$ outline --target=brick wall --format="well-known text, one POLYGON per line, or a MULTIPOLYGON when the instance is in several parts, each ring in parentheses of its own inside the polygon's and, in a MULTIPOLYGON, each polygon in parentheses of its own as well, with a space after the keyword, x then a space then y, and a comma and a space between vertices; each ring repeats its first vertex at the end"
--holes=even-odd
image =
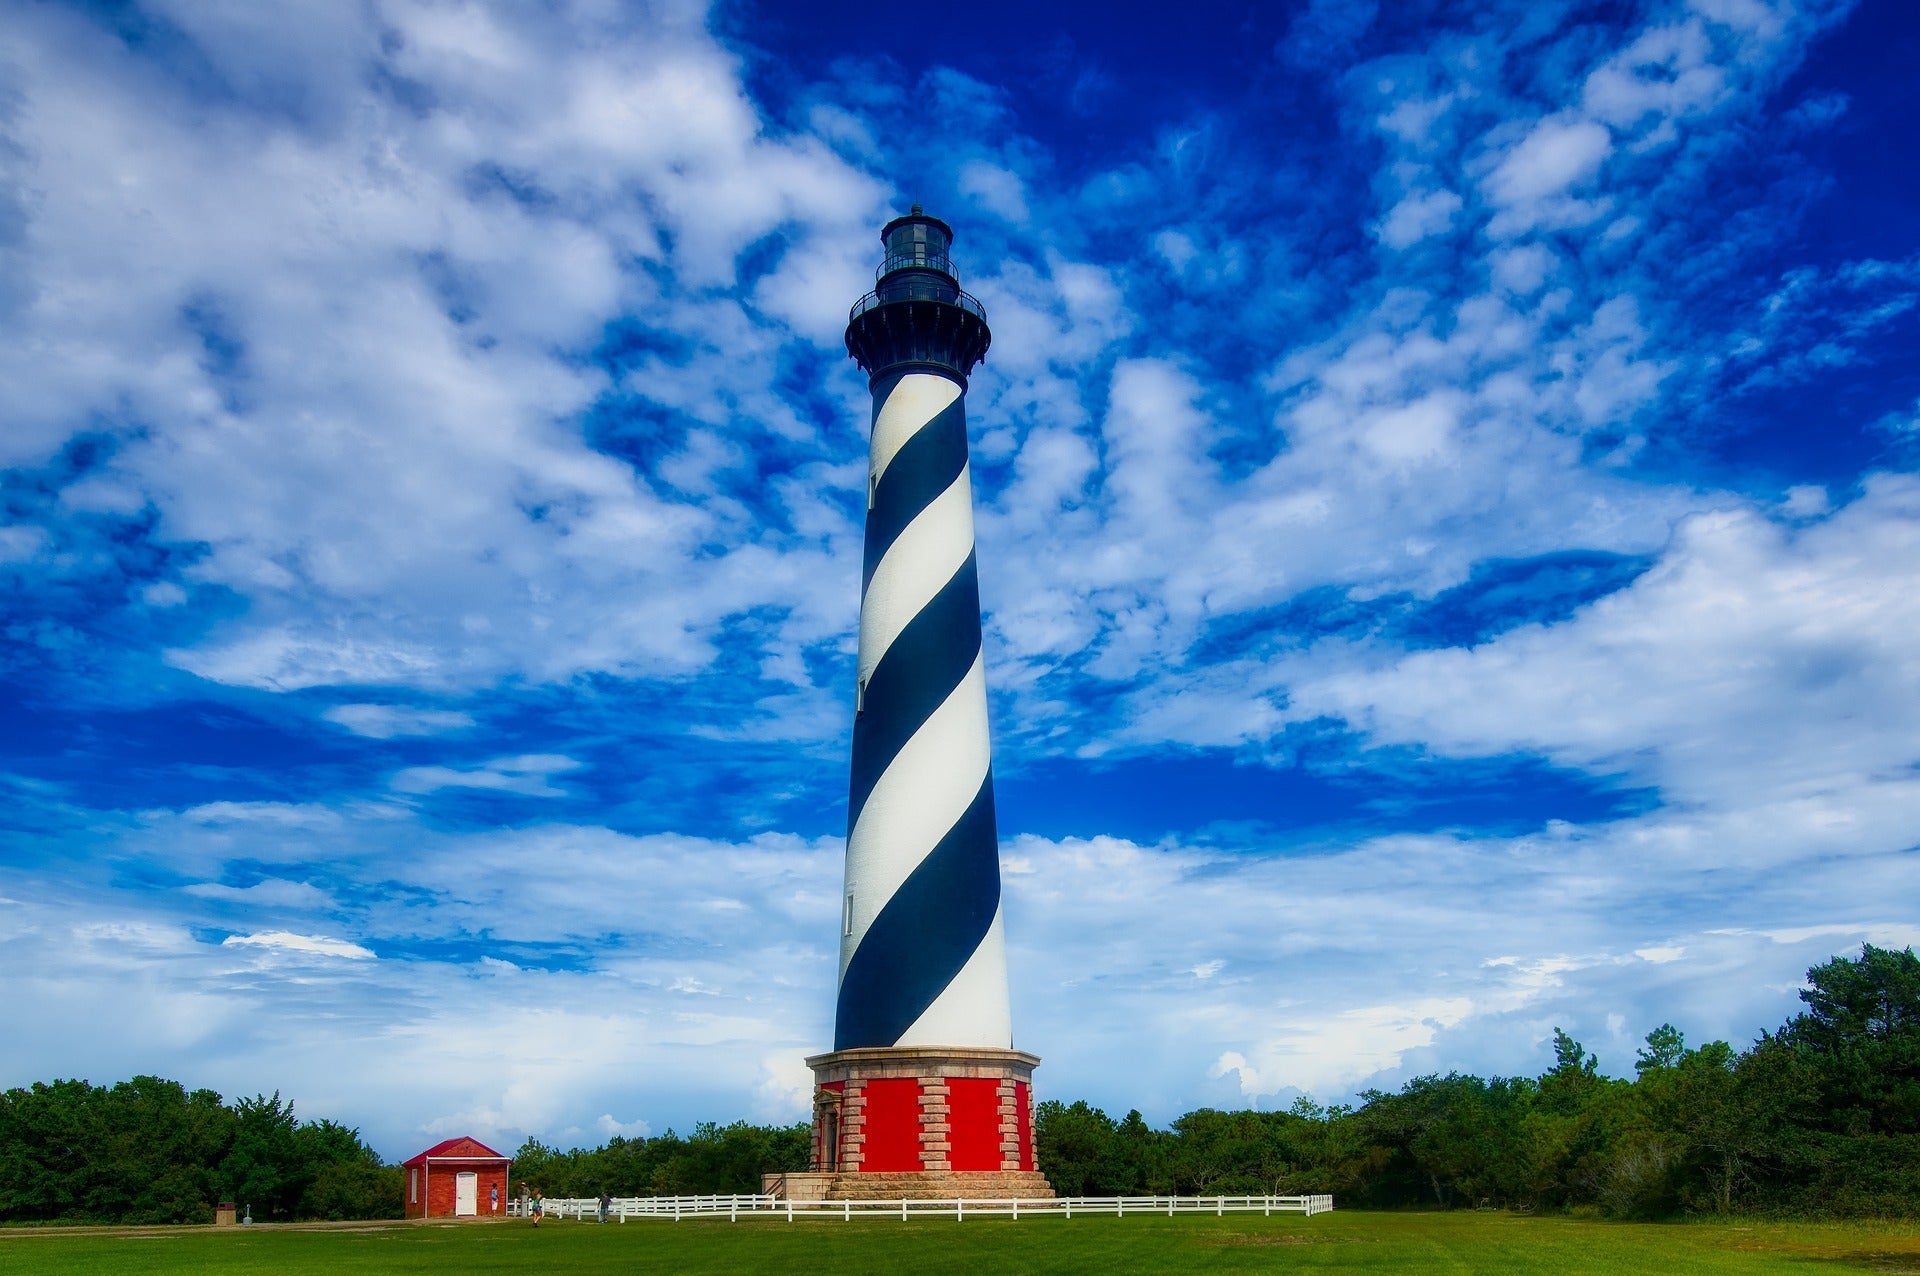
POLYGON ((494 1163, 435 1163, 430 1166, 406 1167, 411 1180, 405 1185, 407 1217, 453 1217, 456 1209, 457 1175, 466 1170, 477 1174, 477 1217, 504 1217, 508 1200, 508 1165, 504 1162, 494 1163), (490 1214, 489 1188, 499 1189, 499 1215, 490 1214))
POLYGON ((816 1074, 812 1169, 858 1175, 1031 1174, 1034 1168, 1030 1074, 1038 1059, 1020 1052, 982 1049, 925 1047, 847 1051, 808 1060, 816 1074), (837 1133, 838 1157, 826 1141, 837 1133))

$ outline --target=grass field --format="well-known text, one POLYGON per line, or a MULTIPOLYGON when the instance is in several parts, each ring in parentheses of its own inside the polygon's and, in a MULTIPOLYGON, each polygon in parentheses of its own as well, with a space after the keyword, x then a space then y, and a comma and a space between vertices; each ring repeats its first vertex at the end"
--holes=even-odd
POLYGON ((9 1273, 273 1273, 277 1276, 363 1272, 429 1273, 770 1272, 876 1273, 1209 1272, 1595 1273, 1920 1272, 1920 1226, 1905 1224, 1722 1223, 1630 1224, 1483 1213, 1389 1214, 1339 1212, 1321 1216, 1193 1218, 858 1221, 657 1221, 605 1225, 550 1221, 537 1230, 525 1223, 397 1224, 323 1230, 182 1228, 120 1233, 0 1230, 0 1270, 9 1273))

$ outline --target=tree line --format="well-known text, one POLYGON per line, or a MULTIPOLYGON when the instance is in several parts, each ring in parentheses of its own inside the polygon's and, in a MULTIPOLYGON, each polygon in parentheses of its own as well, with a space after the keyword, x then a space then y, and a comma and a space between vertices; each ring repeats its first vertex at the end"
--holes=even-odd
MULTIPOLYGON (((1692 1048, 1671 1024, 1649 1033, 1629 1079, 1601 1075, 1596 1056, 1556 1029, 1554 1066, 1540 1077, 1420 1076, 1392 1093, 1370 1089, 1352 1106, 1298 1102, 1287 1112, 1196 1110, 1157 1130, 1133 1110, 1118 1121, 1084 1102, 1039 1104, 1034 1128, 1039 1166, 1059 1194, 1333 1194, 1343 1207, 1593 1209, 1622 1218, 1753 1211, 1822 1215, 1920 1214, 1920 958, 1870 945, 1810 969, 1801 1012, 1742 1051, 1718 1041, 1692 1048)), ((226 1104, 218 1094, 147 1076, 107 1087, 62 1080, 0 1094, 0 1221, 206 1222, 220 1199, 251 1205, 255 1219, 400 1217, 403 1171, 383 1164, 352 1129, 329 1121, 301 1122, 277 1093, 226 1104)), ((806 1168, 809 1127, 734 1123, 562 1151, 530 1138, 514 1153, 513 1178, 555 1197, 757 1192, 762 1173, 806 1168)))
POLYGON ((1665 1024, 1648 1035, 1629 1080, 1600 1075, 1597 1058, 1556 1028, 1554 1066, 1541 1077, 1422 1076, 1392 1092, 1366 1091, 1355 1106, 1322 1107, 1303 1099, 1287 1112, 1192 1111, 1165 1130, 1151 1129, 1135 1110, 1117 1121, 1085 1103, 1042 1103, 1036 1113, 1037 1160, 1057 1192, 1076 1195, 1161 1194, 1332 1193, 1343 1206, 1592 1209, 1621 1218, 1752 1211, 1814 1215, 1912 1216, 1920 1212, 1920 962, 1911 948, 1896 952, 1867 945, 1857 958, 1839 957, 1809 970, 1804 1010, 1742 1052, 1719 1040, 1691 1049, 1678 1029, 1665 1024))
POLYGON ((811 1130, 807 1123, 784 1126, 761 1126, 739 1121, 725 1126, 703 1121, 686 1137, 669 1130, 652 1138, 627 1138, 617 1135, 598 1148, 561 1151, 529 1137, 513 1155, 513 1180, 555 1198, 584 1198, 606 1193, 615 1197, 758 1193, 763 1173, 806 1169, 810 1158, 811 1130))
POLYGON ((278 1093, 226 1103, 218 1093, 144 1075, 108 1087, 62 1079, 0 1094, 0 1222, 211 1223, 216 1202, 234 1202, 260 1220, 387 1218, 402 1215, 402 1171, 384 1164, 353 1129, 328 1120, 301 1122, 278 1093))

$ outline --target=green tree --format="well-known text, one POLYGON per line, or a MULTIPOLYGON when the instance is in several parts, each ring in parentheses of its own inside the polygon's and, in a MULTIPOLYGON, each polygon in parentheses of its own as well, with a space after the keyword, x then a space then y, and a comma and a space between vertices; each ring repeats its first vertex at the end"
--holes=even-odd
POLYGON ((1104 1190, 1101 1185, 1121 1176, 1124 1164, 1116 1139, 1116 1124, 1104 1112, 1080 1100, 1068 1106, 1051 1099, 1037 1105, 1035 1116, 1035 1147, 1037 1163, 1056 1193, 1067 1197, 1099 1194, 1104 1190))
POLYGON ((1263 1155, 1267 1150, 1258 1114, 1247 1112, 1225 1112, 1208 1108, 1185 1114, 1173 1123, 1175 1139, 1171 1159, 1176 1190, 1184 1194, 1241 1194, 1263 1191, 1263 1155))
POLYGON ((1160 1195, 1173 1193, 1173 1174, 1169 1147, 1171 1138, 1167 1132, 1151 1129, 1137 1109, 1131 1109, 1113 1130, 1113 1152, 1110 1159, 1102 1163, 1116 1194, 1135 1195, 1145 1194, 1160 1195))
POLYGON ((299 1201, 299 1217, 307 1219, 344 1220, 399 1218, 404 1216, 404 1190, 405 1172, 401 1167, 380 1165, 377 1161, 348 1159, 328 1163, 320 1167, 299 1201))
POLYGON ((1676 1066, 1685 1053, 1685 1040, 1682 1032, 1669 1023, 1665 1023, 1647 1034, 1645 1046, 1637 1053, 1635 1067, 1637 1074, 1643 1075, 1648 1071, 1676 1066))
POLYGON ((276 1091, 271 1097, 256 1095, 233 1104, 234 1122, 232 1142, 216 1173, 222 1196, 248 1208, 257 1219, 292 1219, 299 1199, 315 1174, 302 1157, 293 1105, 276 1091))
POLYGON ((1796 1044, 1831 1054, 1866 1042, 1895 1040, 1920 1031, 1920 961, 1911 948, 1895 951, 1865 944, 1858 958, 1837 957, 1807 971, 1808 986, 1798 994, 1809 1009, 1793 1019, 1783 1034, 1796 1044))

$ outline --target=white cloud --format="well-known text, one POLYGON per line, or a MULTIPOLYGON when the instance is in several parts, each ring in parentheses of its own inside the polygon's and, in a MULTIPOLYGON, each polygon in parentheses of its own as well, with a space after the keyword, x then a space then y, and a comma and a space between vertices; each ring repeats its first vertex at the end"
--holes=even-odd
POLYGON ((183 888, 187 894, 201 898, 239 904, 250 908, 315 910, 333 907, 335 902, 330 894, 310 883, 268 878, 247 887, 237 887, 216 883, 196 883, 183 888))
POLYGON ((373 960, 375 955, 372 951, 360 945, 336 938, 305 935, 282 931, 270 931, 244 935, 230 935, 222 941, 223 946, 252 946, 296 954, 353 960, 373 960))
POLYGON ((1285 1030, 1260 1042, 1254 1062, 1235 1050, 1223 1053, 1211 1072, 1215 1076, 1236 1074, 1241 1094, 1250 1099, 1294 1089, 1314 1096, 1345 1093, 1372 1076, 1400 1069, 1408 1052, 1432 1045, 1439 1031, 1457 1026, 1470 1012, 1473 1004, 1464 998, 1427 999, 1413 1004, 1358 1007, 1285 1030))
POLYGON ((1593 174, 1608 156, 1612 145, 1609 132, 1603 125, 1587 120, 1553 118, 1541 120, 1503 156, 1486 180, 1486 190, 1497 203, 1511 205, 1536 201, 1559 194, 1593 174))
POLYGON ((961 165, 957 183, 959 192, 972 198, 993 214, 1009 222, 1020 223, 1027 221, 1029 216, 1024 185, 1018 174, 1008 169, 984 161, 974 160, 961 165))
MULTIPOLYGON (((191 936, 235 898, 224 890, 139 894, 81 867, 54 893, 9 870, 0 943, 22 975, 13 990, 22 1033, 0 1044, 0 1068, 156 1069, 245 1093, 271 1079, 314 1114, 349 1115, 392 1154, 429 1132, 544 1138, 612 1112, 657 1129, 688 1116, 794 1121, 806 1112, 805 1055, 825 1048, 830 1029, 841 839, 770 834, 737 843, 562 825, 457 835, 383 817, 357 817, 304 846, 311 881, 338 902, 295 930, 261 930, 209 945, 191 936), (134 1036, 44 1036, 81 999, 134 1036), (161 1033, 130 997, 180 1016, 161 1033), (237 953, 302 959, 231 964, 237 953)), ((1794 1011, 1793 989, 1805 967, 1861 941, 1906 943, 1915 924, 1869 906, 1903 894, 1920 784, 1864 778, 1817 801, 1755 788, 1737 809, 1679 808, 1517 837, 1375 836, 1323 854, 1282 853, 1258 841, 1218 847, 1005 835, 1017 1044, 1043 1055, 1042 1094, 1147 1108, 1156 1121, 1197 1105, 1310 1092, 1324 1101, 1436 1067, 1506 1072, 1544 1066, 1551 1026, 1598 1035, 1602 1008, 1624 1016, 1626 1039, 1672 1020, 1696 1040, 1746 1036, 1794 1011)), ((109 862, 250 859, 251 847, 193 842, 219 830, 183 820, 131 828, 109 862)), ((1602 1062, 1617 1073, 1631 1062, 1615 1049, 1602 1062)))
POLYGON ((321 716, 357 735, 378 739, 438 735, 463 730, 474 725, 474 718, 465 712, 394 705, 360 703, 335 706, 326 710, 321 716))
POLYGON ((1382 242, 1396 249, 1408 247, 1415 243, 1448 230, 1464 204, 1459 196, 1451 191, 1438 190, 1408 194, 1390 209, 1381 222, 1377 233, 1382 242))
POLYGON ((774 429, 793 414, 773 387, 788 323, 821 342, 835 337, 885 189, 813 141, 764 137, 728 56, 683 13, 626 20, 583 12, 540 30, 511 8, 398 8, 383 17, 303 12, 262 42, 234 15, 197 14, 190 25, 215 71, 255 85, 284 76, 314 87, 315 128, 247 109, 246 100, 199 101, 76 14, 42 13, 13 26, 6 41, 22 101, 22 178, 36 190, 27 297, 0 365, 10 384, 6 460, 25 463, 51 454, 78 424, 123 432, 112 462, 63 494, 91 511, 157 510, 157 537, 205 546, 178 583, 233 589, 249 606, 172 656, 179 666, 213 680, 282 689, 331 684, 449 687, 509 676, 562 680, 582 670, 683 675, 704 665, 725 617, 762 604, 782 608, 801 635, 819 628, 811 581, 848 546, 782 546, 788 571, 704 551, 717 540, 749 557, 762 532, 718 506, 682 504, 588 444, 571 419, 614 387, 578 357, 616 317, 641 314, 694 343, 696 358, 645 371, 620 389, 675 410, 686 402, 774 429), (794 245, 754 294, 771 318, 703 289, 733 280, 740 251, 776 232, 794 245), (397 76, 432 104, 416 111, 379 89, 397 76), (212 339, 233 351, 225 373, 205 356, 212 339), (261 60, 292 43, 315 59, 261 60))
MULTIPOLYGON (((1787 278, 1730 351, 1696 335, 1658 279, 1714 113, 1750 104, 1793 63, 1792 14, 1733 2, 1596 51, 1592 32, 1564 47, 1562 101, 1520 101, 1504 77, 1534 54, 1494 38, 1406 53, 1342 83, 1354 120, 1389 148, 1364 210, 1390 249, 1449 232, 1470 256, 1424 271, 1416 251, 1321 259, 1322 243, 1230 214, 1242 198, 1201 120, 1170 126, 1165 151, 1066 190, 1035 180, 998 90, 947 72, 924 85, 978 134, 953 181, 978 212, 968 281, 993 311, 994 355, 974 379, 983 582, 1009 752, 1288 748, 1287 729, 1324 717, 1419 756, 1526 758, 1659 788, 1665 807, 1515 836, 1355 836, 1333 848, 1006 834, 1018 1040, 1047 1056, 1042 1093, 1154 1110, 1393 1082, 1430 1067, 1509 1072, 1541 1064, 1552 1025, 1625 1039, 1662 1021, 1738 1040, 1792 1012, 1800 970, 1858 941, 1902 942, 1916 822, 1914 608, 1920 502, 1909 477, 1877 477, 1851 502, 1800 483, 1779 508, 1618 467, 1691 363, 1723 356, 1756 378, 1848 363, 1911 304, 1911 262, 1863 262, 1787 278), (1567 617, 1417 653, 1365 625, 1320 642, 1264 617, 1318 587, 1349 601, 1433 597, 1489 563, 1568 550, 1657 557, 1638 582, 1567 617), (1062 232, 1089 209, 1123 210, 1107 257, 1062 232)), ((379 12, 187 7, 178 16, 231 94, 196 96, 78 13, 35 8, 0 35, 20 107, 5 120, 35 202, 17 282, 2 270, 5 462, 39 465, 84 429, 111 437, 94 474, 48 492, 47 518, 109 520, 151 510, 161 580, 136 583, 184 671, 266 692, 352 685, 326 720, 372 740, 453 734, 490 714, 410 706, 408 692, 699 679, 690 706, 756 675, 750 723, 688 722, 706 738, 825 739, 845 730, 845 703, 813 671, 845 659, 858 584, 861 385, 836 348, 847 302, 867 285, 898 151, 880 81, 769 125, 696 5, 646 11, 395 5, 379 12), (591 351, 631 340, 613 373, 591 351)), ((240 1093, 283 1084, 307 1112, 362 1122, 391 1156, 435 1132, 504 1136, 660 1128, 689 1116, 797 1119, 829 1030, 840 838, 622 836, 611 813, 462 834, 433 819, 434 794, 553 798, 580 765, 557 734, 520 756, 404 767, 376 797, 203 801, 182 811, 76 813, 59 876, 0 865, 12 1027, 0 1046, 7 1077, 164 1071, 240 1093)), ((0 560, 77 571, 54 523, 0 528, 0 560)))
POLYGON ((251 802, 218 801, 190 807, 179 813, 182 820, 211 825, 243 825, 278 826, 288 828, 326 828, 338 823, 338 815, 330 809, 319 806, 255 801, 251 802))
POLYGON ((1541 244, 1529 244, 1505 249, 1492 254, 1491 260, 1494 280, 1505 290, 1523 296, 1530 295, 1539 289, 1551 272, 1555 264, 1555 257, 1551 250, 1541 244))
POLYGON ((47 542, 46 532, 38 527, 14 524, 0 528, 0 563, 26 562, 34 557, 47 542))
POLYGON ((1724 99, 1731 87, 1724 67, 1713 63, 1711 41, 1702 22, 1697 20, 1648 30, 1589 74, 1583 89, 1583 105, 1593 116, 1617 128, 1634 129, 1652 115, 1658 125, 1710 109, 1724 99))
POLYGON ((146 586, 141 592, 142 599, 150 606, 166 608, 184 605, 188 600, 188 593, 178 585, 169 581, 162 581, 146 586))
POLYGON ((617 1135, 627 1139, 644 1138, 652 1135, 652 1129, 649 1123, 643 1120, 637 1120, 625 1122, 619 1121, 610 1114, 603 1114, 594 1122, 594 1127, 604 1140, 617 1135))
POLYGON ((1779 799, 1808 798, 1904 771, 1915 762, 1913 706, 1920 705, 1920 662, 1902 636, 1920 627, 1920 605, 1902 584, 1920 569, 1920 484, 1905 476, 1870 479, 1862 496, 1825 520, 1795 531, 1739 507, 1689 519, 1659 564, 1627 589, 1599 600, 1558 625, 1526 625, 1476 648, 1394 654, 1379 664, 1332 646, 1302 662, 1288 682, 1292 717, 1339 716, 1386 742, 1416 742, 1437 752, 1471 756, 1523 750, 1596 772, 1623 771, 1659 785, 1675 801, 1736 803, 1757 786, 1779 799))
POLYGON ((552 777, 579 769, 583 764, 574 759, 560 755, 535 754, 493 759, 479 767, 466 769, 441 766, 406 767, 391 778, 390 785, 397 792, 426 795, 448 788, 489 790, 541 797, 567 796, 567 791, 552 783, 552 777))

